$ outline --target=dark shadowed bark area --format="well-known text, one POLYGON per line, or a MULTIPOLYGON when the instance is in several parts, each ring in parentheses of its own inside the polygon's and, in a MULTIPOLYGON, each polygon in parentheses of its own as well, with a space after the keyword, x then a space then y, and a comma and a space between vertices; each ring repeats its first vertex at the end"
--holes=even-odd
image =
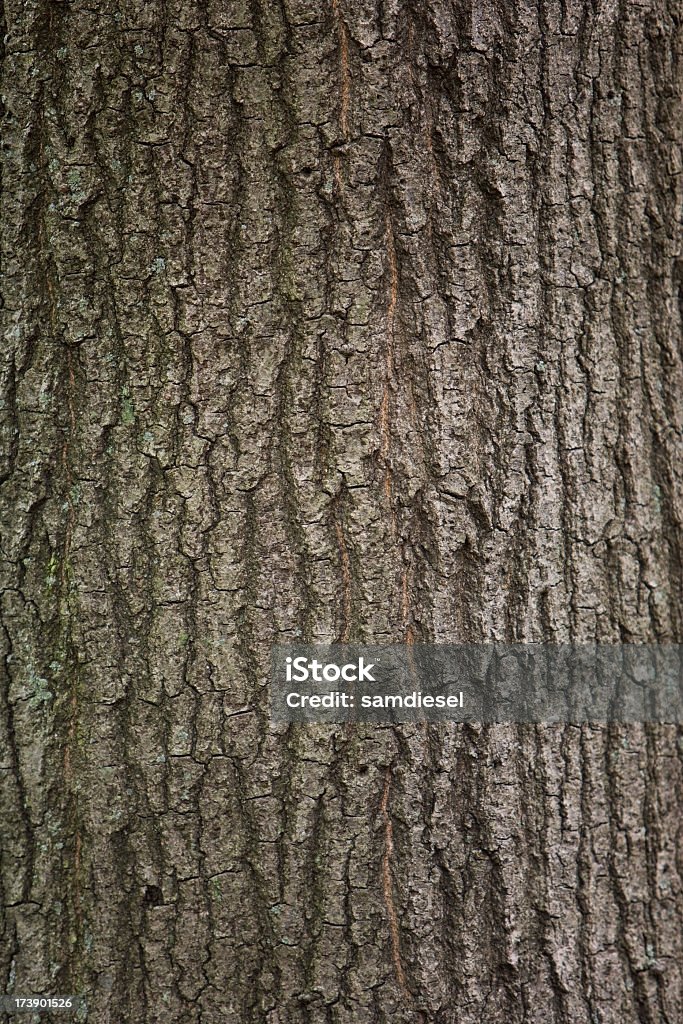
POLYGON ((85 994, 95 1024, 676 1024, 683 1019, 683 751, 677 726, 274 726, 268 721, 268 655, 273 641, 683 641, 681 251, 683 6, 679 0, 126 0, 7 0, 4 68, 2 443, 2 901, 5 907, 0 963, 4 992, 85 994))

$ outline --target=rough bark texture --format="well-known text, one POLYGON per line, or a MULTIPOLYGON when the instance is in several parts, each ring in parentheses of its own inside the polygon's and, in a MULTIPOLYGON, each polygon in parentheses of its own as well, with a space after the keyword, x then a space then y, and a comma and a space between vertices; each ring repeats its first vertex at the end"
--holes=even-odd
POLYGON ((272 641, 577 640, 682 641, 681 88, 681 0, 416 0, 98 0, 7 0, 5 52, 3 459, 2 897, 5 907, 0 973, 6 991, 86 994, 91 1022, 327 1024, 656 1024, 683 1020, 682 763, 677 727, 273 727, 268 721, 267 664, 272 641))

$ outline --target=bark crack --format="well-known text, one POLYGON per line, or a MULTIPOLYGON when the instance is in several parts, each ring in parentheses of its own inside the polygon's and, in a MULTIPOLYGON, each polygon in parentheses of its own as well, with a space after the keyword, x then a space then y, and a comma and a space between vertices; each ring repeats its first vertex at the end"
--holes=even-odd
POLYGON ((382 880, 384 901, 389 925, 392 959, 398 985, 401 992, 406 1001, 412 1003, 413 997, 408 986, 400 948, 400 930, 397 911, 394 900, 392 872, 392 860, 394 853, 393 824, 389 811, 389 803, 392 775, 392 770, 389 766, 386 772, 380 808, 384 826, 384 852, 382 860, 382 880))

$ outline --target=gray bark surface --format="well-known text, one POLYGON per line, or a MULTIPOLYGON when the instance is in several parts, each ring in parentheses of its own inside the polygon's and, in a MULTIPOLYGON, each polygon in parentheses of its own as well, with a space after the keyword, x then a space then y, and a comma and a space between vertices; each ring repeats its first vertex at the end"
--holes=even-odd
POLYGON ((85 994, 95 1024, 523 1024, 675 1024, 683 1019, 682 764, 677 726, 271 726, 268 715, 267 664, 273 641, 683 641, 681 252, 682 6, 679 0, 471 0, 129 0, 127 4, 6 0, 4 57, 2 463, 1 893, 4 910, 0 963, 4 992, 85 994))

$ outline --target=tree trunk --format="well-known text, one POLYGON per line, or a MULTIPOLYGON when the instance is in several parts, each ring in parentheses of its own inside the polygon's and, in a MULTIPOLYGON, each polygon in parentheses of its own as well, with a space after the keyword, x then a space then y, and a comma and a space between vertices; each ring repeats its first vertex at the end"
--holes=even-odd
POLYGON ((516 0, 202 0, 7 1, 5 50, 3 466, 2 896, 6 915, 0 970, 8 993, 82 993, 95 1024, 480 1024, 675 1024, 683 1019, 682 765, 677 726, 271 725, 266 682, 272 642, 683 641, 681 252, 681 0, 516 0))

